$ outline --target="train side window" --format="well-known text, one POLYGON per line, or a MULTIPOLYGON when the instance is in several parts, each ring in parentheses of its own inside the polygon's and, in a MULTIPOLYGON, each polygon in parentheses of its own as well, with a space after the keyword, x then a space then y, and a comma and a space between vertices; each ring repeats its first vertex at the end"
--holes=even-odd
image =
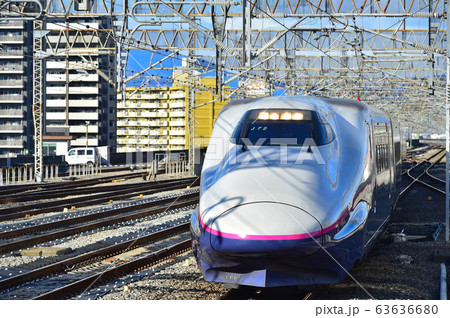
POLYGON ((388 146, 388 136, 387 125, 384 123, 374 123, 373 128, 374 138, 375 150, 376 148, 375 154, 376 158, 375 158, 377 174, 378 174, 388 169, 389 165, 388 157, 389 153, 388 146))

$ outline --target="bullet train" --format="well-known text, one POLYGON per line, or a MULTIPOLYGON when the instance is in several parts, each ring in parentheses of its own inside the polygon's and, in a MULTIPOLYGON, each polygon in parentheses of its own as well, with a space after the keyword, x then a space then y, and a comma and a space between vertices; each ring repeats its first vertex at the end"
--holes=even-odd
POLYGON ((264 287, 337 283, 343 280, 354 263, 365 254, 388 223, 393 205, 398 194, 402 159, 405 153, 398 126, 386 113, 358 101, 304 96, 284 96, 234 101, 223 108, 215 124, 202 168, 200 202, 191 219, 191 231, 193 252, 206 281, 240 285, 264 287))

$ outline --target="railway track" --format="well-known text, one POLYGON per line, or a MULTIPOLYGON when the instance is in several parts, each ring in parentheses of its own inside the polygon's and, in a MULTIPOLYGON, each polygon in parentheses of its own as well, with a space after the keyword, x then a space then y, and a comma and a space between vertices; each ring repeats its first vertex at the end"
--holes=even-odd
POLYGON ((410 190, 416 185, 420 184, 437 192, 445 195, 445 191, 442 189, 440 189, 436 183, 445 185, 445 181, 442 180, 431 175, 430 171, 436 164, 440 163, 443 158, 445 158, 445 149, 439 149, 438 151, 426 159, 417 163, 413 166, 402 173, 402 176, 407 175, 413 181, 403 189, 400 193, 394 206, 394 210, 397 205, 399 200, 403 199, 410 190), (413 170, 415 174, 417 170, 419 175, 413 176, 413 170), (423 180, 427 177, 430 179, 426 181, 423 180), (437 160, 431 161, 435 158, 439 158, 437 160), (424 166, 428 165, 428 167, 424 166))
MULTIPOLYGON (((38 285, 44 288, 47 283, 41 280, 47 277, 63 272, 73 272, 78 269, 113 256, 128 252, 146 244, 152 245, 150 249, 155 249, 154 241, 178 233, 185 233, 184 245, 170 243, 171 247, 162 246, 160 250, 127 263, 120 264, 119 269, 108 269, 91 275, 95 281, 101 282, 112 277, 123 275, 132 269, 140 268, 163 261, 163 255, 172 256, 183 250, 190 249, 190 240, 188 240, 189 219, 185 211, 193 209, 198 202, 198 178, 193 177, 181 179, 155 182, 143 182, 139 184, 94 186, 102 182, 109 182, 124 176, 113 176, 94 180, 85 180, 68 183, 47 184, 37 187, 33 185, 21 187, 9 187, 0 192, 0 203, 18 201, 21 196, 23 201, 86 194, 73 198, 66 198, 44 202, 25 204, 20 206, 0 209, 0 222, 10 221, 0 225, 0 252, 5 257, 8 252, 13 258, 22 249, 38 245, 50 245, 84 236, 100 235, 104 232, 123 232, 122 228, 133 232, 139 232, 139 237, 133 237, 119 243, 92 251, 53 263, 4 279, 0 281, 0 294, 36 280, 38 285), (151 224, 156 220, 176 217, 180 213, 185 216, 182 224, 147 235, 140 235, 148 230, 142 228, 143 224, 151 224), (112 204, 82 210, 78 207, 97 205, 107 202, 112 204), (15 195, 13 191, 20 188, 29 192, 15 195), (69 208, 76 205, 75 211, 61 212, 63 208, 69 208), (137 196, 141 198, 115 203, 111 202, 132 198, 137 196), (39 217, 31 218, 32 215, 45 215, 39 217), (143 195, 152 197, 143 199, 143 195)), ((70 288, 71 293, 88 280, 85 273, 74 277, 84 277, 77 283, 72 280, 70 288)), ((42 299, 63 299, 62 288, 55 294, 41 295, 42 299)), ((142 177, 144 173, 127 174, 128 178, 142 177)), ((0 278, 6 277, 1 273, 0 278)))
POLYGON ((90 206, 116 200, 122 200, 142 195, 149 195, 164 191, 168 191, 178 189, 182 187, 199 185, 197 178, 187 178, 175 181, 163 181, 155 183, 145 183, 142 185, 137 185, 132 187, 120 188, 114 191, 93 194, 72 198, 62 199, 11 207, 0 209, 0 222, 9 220, 22 218, 45 213, 56 212, 61 212, 64 208, 68 209, 75 208, 90 206))
MULTIPOLYGON (((47 265, 45 269, 36 268, 24 273, 0 280, 0 296, 14 290, 23 289, 24 296, 29 288, 28 299, 32 297, 34 286, 39 286, 39 295, 33 299, 66 299, 70 297, 79 297, 80 293, 89 294, 83 292, 90 290, 90 295, 94 293, 94 286, 104 288, 113 281, 132 273, 137 272, 166 261, 175 259, 177 255, 190 250, 190 239, 185 239, 188 234, 188 220, 186 216, 181 223, 166 230, 174 232, 163 234, 166 229, 158 231, 135 238, 130 238, 117 244, 94 250, 65 259, 59 260, 47 265), (138 249, 143 246, 148 246, 148 251, 132 259, 118 260, 120 255, 138 249), (160 238, 151 239, 152 235, 156 235, 160 238), (173 239, 173 235, 177 236, 178 242, 173 239), (104 264, 110 259, 110 263, 104 264)), ((284 291, 274 288, 265 290, 257 289, 246 291, 247 295, 238 293, 233 289, 218 299, 323 299, 324 290, 303 291, 296 288, 288 288, 284 291)), ((412 179, 411 188, 422 185, 418 180, 438 188, 439 181, 432 178, 433 167, 441 160, 442 154, 437 153, 431 158, 426 158, 422 164, 418 164, 405 171, 405 175, 412 179)), ((73 219, 68 227, 54 232, 66 231, 81 226, 89 226, 104 220, 88 220, 87 224, 77 222, 73 219)), ((0 236, 5 235, 4 240, 14 240, 30 239, 25 229, 21 234, 9 236, 0 229, 0 236)), ((112 221, 112 219, 128 216, 128 212, 116 212, 115 216, 106 217, 120 229, 124 226, 112 221)), ((44 236, 46 231, 52 231, 53 225, 44 225, 37 233, 44 236)), ((191 205, 183 206, 187 208, 195 203, 195 194, 190 198, 185 201, 193 201, 191 205)), ((82 214, 75 217, 82 219, 82 214)), ((160 189, 150 189, 149 191, 160 190, 160 189)), ((61 220, 60 226, 65 223, 61 220)), ((157 218, 156 214, 150 214, 157 218)), ((96 229, 103 227, 99 225, 96 229)), ((183 208, 181 205, 176 208, 183 208)), ((60 237, 68 237, 64 235, 60 237)))
MULTIPOLYGON (((163 239, 172 237, 178 234, 187 233, 189 226, 189 220, 184 220, 178 224, 149 234, 143 235, 137 238, 130 239, 118 244, 98 249, 35 269, 25 273, 9 278, 0 281, 0 291, 5 291, 12 288, 27 284, 38 279, 54 276, 58 274, 70 274, 80 268, 109 259, 117 259, 116 256, 135 250, 140 247, 148 245, 163 239)), ((94 285, 93 283, 100 283, 111 280, 116 277, 125 275, 143 269, 161 262, 168 258, 190 249, 190 240, 184 240, 168 247, 161 248, 154 252, 117 265, 111 262, 109 266, 98 266, 96 271, 79 279, 75 277, 69 278, 65 275, 59 279, 61 287, 38 296, 34 299, 62 299, 83 291, 85 289, 94 285)), ((55 286, 55 278, 52 285, 55 286)))
POLYGON ((102 272, 77 281, 65 286, 39 296, 32 298, 35 300, 47 300, 64 299, 74 295, 101 283, 110 281, 115 278, 129 274, 137 271, 141 271, 149 267, 162 263, 168 259, 190 250, 191 248, 191 243, 190 238, 181 242, 143 256, 137 259, 109 269, 102 272))
POLYGON ((89 186, 95 185, 103 183, 110 182, 117 179, 124 179, 141 178, 147 174, 146 170, 139 172, 134 172, 111 176, 104 176, 85 179, 74 179, 66 181, 34 184, 14 185, 0 186, 0 197, 6 198, 4 197, 9 194, 14 194, 21 193, 22 195, 27 192, 50 190, 59 189, 66 189, 89 186))
POLYGON ((87 215, 83 215, 67 219, 31 226, 25 226, 21 228, 0 232, 0 239, 4 241, 8 239, 10 240, 0 246, 0 253, 5 253, 33 246, 41 243, 87 231, 104 227, 119 223, 142 218, 155 214, 160 213, 168 209, 174 209, 196 204, 198 201, 198 193, 194 192, 188 194, 178 195, 174 197, 156 200, 151 202, 139 204, 135 204, 123 207, 119 207, 87 215), (65 228, 60 230, 52 231, 48 233, 40 234, 41 232, 61 228, 65 228), (23 236, 30 233, 39 235, 34 235, 21 238, 23 236))

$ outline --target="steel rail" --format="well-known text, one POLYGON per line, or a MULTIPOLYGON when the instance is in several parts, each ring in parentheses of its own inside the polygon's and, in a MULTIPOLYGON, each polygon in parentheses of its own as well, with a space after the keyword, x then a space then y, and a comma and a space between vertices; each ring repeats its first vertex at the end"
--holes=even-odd
POLYGON ((132 192, 128 189, 106 193, 96 194, 79 197, 75 199, 73 198, 57 200, 52 202, 46 202, 29 205, 20 206, 12 208, 7 208, 0 210, 0 221, 4 221, 14 219, 40 214, 54 212, 60 212, 65 208, 70 208, 74 205, 76 208, 105 203, 110 200, 118 200, 125 199, 140 195, 149 195, 164 191, 167 191, 179 189, 184 186, 196 186, 198 182, 192 182, 192 178, 188 180, 183 181, 167 186, 165 184, 148 190, 141 190, 134 192, 132 192))
POLYGON ((401 192, 399 196, 403 196, 405 191, 408 192, 410 189, 416 182, 434 190, 445 194, 445 192, 439 189, 438 189, 431 185, 420 180, 424 175, 426 175, 430 168, 434 167, 434 165, 441 161, 446 155, 444 149, 442 149, 442 150, 425 161, 422 163, 427 162, 432 164, 423 172, 416 178, 412 176, 410 172, 415 168, 418 166, 412 168, 407 171, 407 175, 411 178, 413 179, 412 183, 406 188, 401 192), (436 161, 432 163, 429 161, 437 155, 442 153, 443 152, 445 153, 436 161))
POLYGON ((31 233, 36 233, 51 229, 54 229, 67 226, 109 217, 122 213, 142 210, 160 204, 165 204, 172 201, 175 199, 189 199, 193 197, 198 197, 198 193, 191 193, 189 194, 183 194, 177 197, 173 197, 162 199, 157 199, 157 200, 145 203, 123 207, 116 208, 87 215, 74 216, 68 219, 60 220, 43 224, 29 226, 23 228, 0 232, 0 240, 9 238, 18 237, 31 233))
MULTIPOLYGON (((71 219, 69 224, 73 224, 76 222, 85 222, 85 224, 79 225, 74 227, 36 236, 15 241, 0 246, 0 253, 6 253, 29 247, 35 246, 37 244, 50 241, 58 238, 70 236, 76 234, 127 221, 142 218, 169 210, 180 208, 196 204, 198 203, 198 193, 194 193, 174 198, 167 199, 156 202, 152 202, 153 205, 160 204, 164 202, 169 202, 169 203, 155 207, 150 207, 134 213, 112 217, 102 221, 92 222, 92 216, 83 216, 71 219), (175 202, 181 198, 185 201, 175 202), (87 219, 89 223, 86 224, 87 219)), ((36 231, 48 230, 53 224, 56 226, 64 226, 64 220, 52 223, 40 225, 33 227, 36 231)), ((133 206, 113 210, 114 214, 125 212, 130 210, 134 210, 137 206, 133 206)), ((20 229, 18 235, 22 235, 29 232, 34 229, 30 228, 20 229)), ((15 231, 8 231, 10 232, 2 233, 7 237, 11 237, 15 231)), ((109 216, 104 212, 111 212, 109 211, 105 211, 101 213, 105 218, 109 216)))
POLYGON ((186 231, 189 229, 189 222, 153 233, 134 239, 129 240, 115 245, 106 247, 80 255, 76 256, 35 269, 28 272, 5 279, 0 281, 0 290, 4 290, 39 278, 60 273, 66 273, 70 271, 87 265, 134 249, 150 242, 158 240, 171 235, 186 231))
MULTIPOLYGON (((18 202, 22 202, 45 199, 54 198, 77 195, 91 193, 95 192, 97 193, 113 191, 117 191, 118 184, 114 185, 110 185, 91 187, 87 187, 87 185, 77 186, 77 188, 65 188, 61 189, 59 188, 32 192, 30 193, 17 193, 13 195, 0 196, 0 203, 18 202)), ((142 188, 159 184, 162 182, 160 181, 153 183, 138 183, 121 185, 121 189, 127 188, 131 190, 134 188, 142 188)), ((166 183, 167 183, 175 180, 167 180, 166 183)))
POLYGON ((423 161, 407 170, 406 173, 409 177, 413 179, 413 180, 406 188, 401 191, 396 200, 394 204, 393 209, 395 210, 396 207, 398 203, 412 188, 425 173, 425 171, 419 175, 420 176, 416 178, 412 176, 411 176, 410 172, 415 169, 432 159, 440 154, 446 150, 442 149, 441 150, 434 154, 430 157, 424 161, 423 161))
POLYGON ((84 291, 94 286, 94 285, 109 281, 115 278, 137 271, 141 271, 151 266, 153 266, 166 260, 172 257, 188 251, 191 249, 191 240, 187 240, 134 260, 110 269, 98 274, 96 274, 47 293, 33 298, 33 300, 49 300, 64 299, 70 296, 84 291))

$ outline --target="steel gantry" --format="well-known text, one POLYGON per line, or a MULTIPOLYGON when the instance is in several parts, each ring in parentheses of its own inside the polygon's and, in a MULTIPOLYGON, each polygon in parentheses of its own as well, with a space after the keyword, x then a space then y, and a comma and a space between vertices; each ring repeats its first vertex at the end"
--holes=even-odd
MULTIPOLYGON (((105 33, 107 38, 113 41, 117 55, 118 75, 115 87, 123 93, 126 85, 141 80, 141 86, 161 81, 172 82, 172 71, 189 71, 191 86, 199 84, 194 78, 213 75, 216 79, 215 99, 221 99, 269 94, 315 94, 325 96, 352 98, 360 97, 364 102, 380 107, 399 118, 401 125, 411 130, 443 133, 449 129, 447 83, 448 79, 447 16, 447 0, 190 0, 47 0, 3 1, 0 5, 0 20, 17 19, 36 19, 75 16, 107 16, 114 20, 113 30, 97 30, 105 33), (225 97, 223 92, 223 85, 231 85, 231 93, 225 97)), ((195 120, 190 118, 189 122, 194 125, 195 120)), ((102 50, 96 48, 93 55, 102 50)), ((84 48, 89 49, 88 40, 84 48)), ((110 41, 104 48, 110 48, 110 41)))

